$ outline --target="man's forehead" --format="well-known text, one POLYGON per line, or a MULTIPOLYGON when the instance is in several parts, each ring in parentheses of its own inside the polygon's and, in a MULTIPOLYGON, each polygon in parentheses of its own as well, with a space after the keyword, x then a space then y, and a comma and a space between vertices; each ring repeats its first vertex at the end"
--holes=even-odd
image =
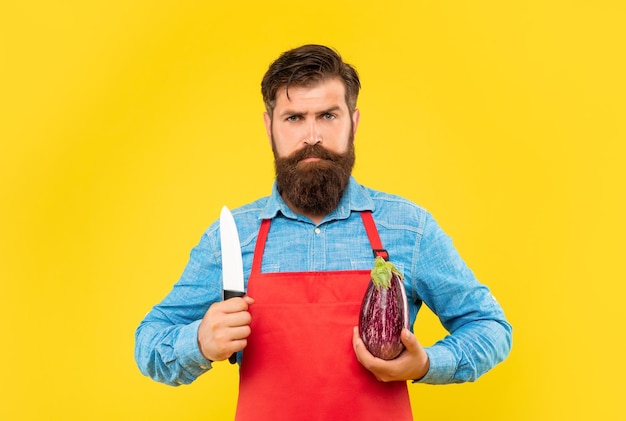
POLYGON ((345 86, 339 79, 332 79, 314 83, 292 85, 287 85, 280 87, 277 91, 275 101, 275 105, 289 106, 299 102, 316 101, 333 101, 338 102, 337 106, 345 105, 345 86))

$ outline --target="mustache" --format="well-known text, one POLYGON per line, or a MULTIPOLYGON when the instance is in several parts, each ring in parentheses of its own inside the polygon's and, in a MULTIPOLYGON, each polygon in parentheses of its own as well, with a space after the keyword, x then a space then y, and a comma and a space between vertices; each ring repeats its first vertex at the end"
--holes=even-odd
POLYGON ((313 145, 308 145, 302 149, 295 151, 290 157, 289 155, 289 160, 296 162, 309 158, 315 158, 327 160, 334 161, 338 160, 341 156, 340 154, 337 154, 326 149, 322 146, 318 144, 313 145))

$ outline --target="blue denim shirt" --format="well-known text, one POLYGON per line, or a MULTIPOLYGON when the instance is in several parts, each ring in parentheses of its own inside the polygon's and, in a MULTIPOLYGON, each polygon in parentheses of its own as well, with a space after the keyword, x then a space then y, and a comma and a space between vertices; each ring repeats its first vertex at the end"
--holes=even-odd
MULTIPOLYGON (((511 327, 505 318, 503 311, 486 286, 480 284, 454 248, 451 241, 427 211, 403 198, 366 188, 352 179, 336 209, 318 225, 289 209, 274 186, 270 196, 233 210, 240 237, 246 283, 250 273, 255 244, 261 220, 271 218, 272 223, 263 258, 262 272, 330 271, 337 270, 372 269, 373 253, 358 211, 372 211, 383 246, 389 253, 390 259, 404 275, 412 325, 422 304, 426 304, 439 318, 449 335, 426 349, 430 362, 429 372, 419 382, 441 384, 473 381, 507 357, 511 346, 511 327)), ((146 315, 136 331, 135 357, 141 372, 158 381, 173 385, 190 383, 211 368, 211 362, 201 355, 197 340, 198 327, 209 306, 222 299, 221 256, 218 220, 211 225, 191 252, 190 259, 179 280, 168 295, 146 315)))

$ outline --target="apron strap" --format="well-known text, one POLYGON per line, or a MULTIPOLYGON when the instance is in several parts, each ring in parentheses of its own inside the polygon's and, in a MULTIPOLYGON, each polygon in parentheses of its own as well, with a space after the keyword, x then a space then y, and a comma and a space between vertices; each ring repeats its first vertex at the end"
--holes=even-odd
MULTIPOLYGON (((371 211, 362 211, 360 214, 375 257, 379 256, 388 262, 389 256, 387 250, 383 248, 371 211)), ((261 272, 262 259, 264 252, 267 237, 270 229, 271 219, 263 219, 261 224, 255 247, 252 266, 251 270, 251 274, 260 274, 261 272)))
POLYGON ((381 256, 385 261, 389 261, 389 255, 386 249, 383 248, 374 220, 372 216, 371 211, 364 211, 360 213, 371 245, 372 247, 374 256, 376 257, 381 256))
POLYGON ((251 271, 251 275, 254 274, 256 275, 261 273, 261 269, 262 259, 264 252, 266 241, 268 235, 271 222, 271 219, 263 219, 260 227, 259 232, 256 243, 253 257, 253 261, 251 271))

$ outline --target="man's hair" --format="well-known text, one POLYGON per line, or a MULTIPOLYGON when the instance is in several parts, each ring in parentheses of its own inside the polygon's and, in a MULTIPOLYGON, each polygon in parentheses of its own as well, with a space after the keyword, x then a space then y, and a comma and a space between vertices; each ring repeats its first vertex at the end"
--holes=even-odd
POLYGON ((309 44, 284 52, 272 63, 264 76, 261 84, 263 99, 267 112, 272 116, 278 90, 285 87, 287 98, 289 98, 289 86, 311 86, 336 77, 344 83, 346 92, 346 102, 351 112, 355 110, 360 84, 358 73, 354 67, 344 62, 338 52, 324 45, 309 44))

